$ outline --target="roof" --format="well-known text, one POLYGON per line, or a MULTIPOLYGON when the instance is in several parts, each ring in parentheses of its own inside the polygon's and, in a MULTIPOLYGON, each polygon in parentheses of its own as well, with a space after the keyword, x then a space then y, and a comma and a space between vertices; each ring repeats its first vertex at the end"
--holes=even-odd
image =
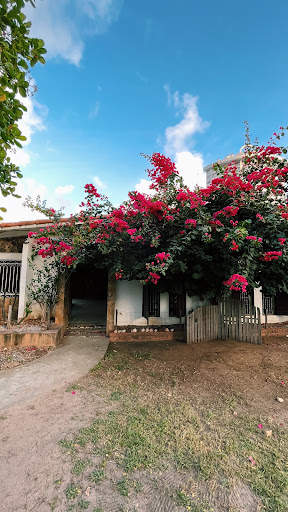
MULTIPOLYGON (((37 220, 26 221, 10 222, 0 222, 0 238, 7 238, 27 235, 29 231, 33 230, 38 231, 40 227, 44 227, 50 224, 54 223, 54 221, 50 219, 41 219, 37 220)), ((68 221, 67 217, 60 220, 63 221, 68 221)))

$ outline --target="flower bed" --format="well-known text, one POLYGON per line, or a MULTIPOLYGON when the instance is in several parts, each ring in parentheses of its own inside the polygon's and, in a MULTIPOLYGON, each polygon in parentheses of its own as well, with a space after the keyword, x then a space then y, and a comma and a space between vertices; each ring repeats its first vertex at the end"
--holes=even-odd
POLYGON ((51 347, 56 347, 59 343, 63 336, 65 331, 65 325, 54 325, 50 330, 44 330, 40 327, 31 329, 31 327, 23 325, 20 329, 0 329, 0 347, 34 347, 38 348, 51 347))
POLYGON ((165 326, 152 327, 148 328, 130 326, 122 328, 115 329, 114 332, 110 332, 110 342, 123 342, 162 341, 177 340, 181 341, 185 341, 186 337, 186 332, 182 329, 181 331, 178 324, 177 326, 170 326, 169 328, 165 326))

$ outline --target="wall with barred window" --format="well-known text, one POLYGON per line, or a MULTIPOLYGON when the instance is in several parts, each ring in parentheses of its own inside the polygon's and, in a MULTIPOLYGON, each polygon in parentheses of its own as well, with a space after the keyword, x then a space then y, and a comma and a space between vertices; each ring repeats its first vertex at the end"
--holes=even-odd
MULTIPOLYGON (((124 281, 119 280, 116 284, 115 317, 115 325, 117 316, 117 326, 132 325, 147 326, 147 319, 143 315, 143 301, 144 300, 143 288, 142 284, 137 281, 124 281)), ((171 311, 171 299, 169 305, 169 292, 159 293, 159 299, 154 296, 150 302, 150 313, 158 313, 159 316, 149 316, 149 325, 172 325, 181 323, 179 317, 173 316, 168 316, 171 311), (156 303, 159 300, 159 304, 156 303)), ((186 313, 210 302, 208 300, 202 301, 197 297, 190 297, 186 294, 186 311, 182 315, 182 324, 186 313)), ((151 289, 157 292, 157 284, 151 289)))

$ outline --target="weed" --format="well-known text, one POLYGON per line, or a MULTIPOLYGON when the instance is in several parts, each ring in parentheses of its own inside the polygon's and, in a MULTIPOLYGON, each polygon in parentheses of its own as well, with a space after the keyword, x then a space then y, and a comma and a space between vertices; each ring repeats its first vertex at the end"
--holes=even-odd
POLYGON ((71 454, 75 452, 75 443, 73 440, 69 440, 66 438, 62 438, 58 443, 59 445, 63 450, 64 451, 71 453, 71 454))
POLYGON ((5 420, 8 418, 5 416, 0 416, 0 420, 5 420))
POLYGON ((81 491, 75 484, 71 483, 66 488, 65 493, 66 497, 68 500, 72 500, 76 498, 81 491))
POLYGON ((140 360, 151 360, 152 358, 152 354, 149 352, 147 352, 137 351, 133 353, 135 359, 140 360))
POLYGON ((52 512, 55 510, 58 499, 58 496, 56 496, 50 503, 49 501, 49 505, 50 507, 52 512))
POLYGON ((91 481, 96 484, 102 483, 101 482, 104 478, 105 474, 103 469, 100 470, 96 470, 92 472, 89 476, 90 481, 91 481))
POLYGON ((115 368, 119 371, 121 371, 125 369, 129 369, 129 366, 127 362, 122 362, 118 364, 118 366, 117 364, 115 368))
POLYGON ((92 512, 104 512, 104 509, 97 507, 98 508, 94 508, 92 512))
POLYGON ((121 479, 117 484, 117 488, 121 496, 127 496, 129 495, 128 480, 126 479, 121 479))
POLYGON ((69 386, 68 387, 66 390, 66 392, 69 392, 75 390, 83 390, 83 387, 77 384, 73 384, 69 386))
POLYGON ((93 367, 90 371, 90 373, 92 373, 97 372, 101 367, 102 369, 102 361, 101 361, 93 367))
POLYGON ((90 502, 86 500, 82 499, 78 501, 78 507, 82 510, 87 510, 89 508, 90 502))
POLYGON ((110 400, 116 401, 119 401, 123 394, 123 392, 119 391, 113 391, 112 393, 111 391, 110 400))
POLYGON ((73 474, 78 476, 83 473, 87 466, 91 465, 91 461, 89 459, 83 460, 85 459, 78 459, 74 464, 72 471, 73 474))
POLYGON ((109 351, 107 351, 103 359, 106 361, 110 361, 114 359, 116 355, 115 352, 109 351))
POLYGON ((186 507, 191 506, 191 500, 189 496, 182 490, 181 491, 180 489, 176 491, 175 500, 175 501, 178 506, 182 506, 186 507))

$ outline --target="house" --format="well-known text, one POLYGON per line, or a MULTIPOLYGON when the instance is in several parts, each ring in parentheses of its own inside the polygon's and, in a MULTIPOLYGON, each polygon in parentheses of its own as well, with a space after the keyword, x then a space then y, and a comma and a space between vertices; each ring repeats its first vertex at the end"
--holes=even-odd
MULTIPOLYGON (((76 271, 60 278, 58 302, 53 313, 57 324, 93 324, 106 325, 107 333, 114 329, 115 325, 120 326, 134 325, 146 327, 149 322, 149 326, 183 324, 187 313, 210 302, 186 295, 169 294, 168 292, 160 293, 155 286, 144 286, 138 281, 117 280, 102 269, 92 268, 88 265, 79 265, 76 271)), ((8 306, 12 303, 14 319, 19 320, 25 316, 26 305, 29 301, 29 287, 33 278, 33 270, 30 264, 32 252, 32 241, 27 237, 30 231, 38 232, 43 226, 49 225, 50 220, 25 221, 0 224, 0 294, 2 298, 0 305, 0 315, 5 310, 7 315, 8 306)), ((39 304, 35 303, 30 306, 31 311, 29 318, 41 318, 42 313, 39 304)), ((37 255, 35 259, 36 268, 41 268, 44 259, 37 255)))

